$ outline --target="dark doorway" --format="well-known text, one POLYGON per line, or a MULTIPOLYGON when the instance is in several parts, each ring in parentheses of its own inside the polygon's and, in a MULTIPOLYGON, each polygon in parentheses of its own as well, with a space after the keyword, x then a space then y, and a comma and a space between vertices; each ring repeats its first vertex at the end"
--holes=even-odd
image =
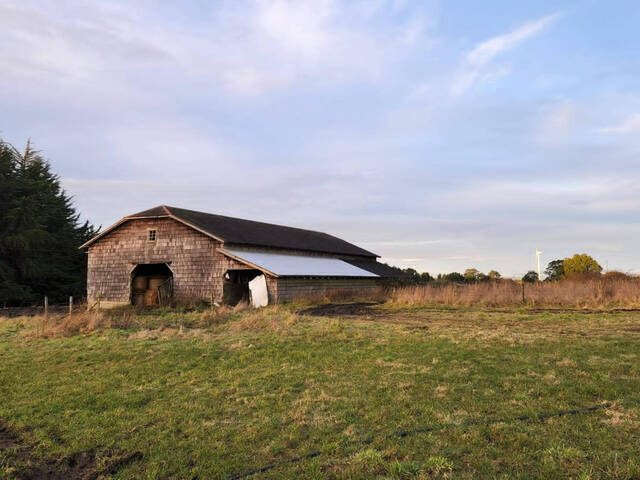
POLYGON ((154 264, 138 264, 133 270, 131 274, 131 304, 138 306, 169 305, 173 297, 173 273, 166 263, 158 263, 154 264))
POLYGON ((248 269, 244 270, 229 270, 224 274, 223 293, 223 304, 234 306, 241 302, 249 302, 249 282, 262 273, 260 270, 254 269, 248 269))

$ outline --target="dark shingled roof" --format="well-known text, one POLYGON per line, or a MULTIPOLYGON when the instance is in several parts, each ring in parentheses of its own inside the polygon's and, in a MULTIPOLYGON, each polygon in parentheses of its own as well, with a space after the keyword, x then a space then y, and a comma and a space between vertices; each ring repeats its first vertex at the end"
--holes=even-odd
POLYGON ((172 216, 230 244, 276 248, 368 257, 375 258, 377 255, 329 234, 308 230, 218 215, 167 206, 160 206, 125 217, 127 219, 147 217, 155 217, 172 216))
POLYGON ((406 275, 401 269, 378 262, 373 259, 367 259, 357 260, 349 259, 344 261, 352 265, 377 275, 384 278, 394 278, 406 276, 406 275))

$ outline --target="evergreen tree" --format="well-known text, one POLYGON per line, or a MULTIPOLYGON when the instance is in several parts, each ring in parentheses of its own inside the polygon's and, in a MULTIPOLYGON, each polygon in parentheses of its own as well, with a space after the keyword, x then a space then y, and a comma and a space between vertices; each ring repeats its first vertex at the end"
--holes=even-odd
POLYGON ((544 272, 547 276, 547 280, 551 281, 555 280, 559 280, 564 277, 565 273, 564 268, 564 262, 563 258, 558 260, 554 260, 549 263, 544 272))
POLYGON ((52 173, 49 165, 28 141, 24 154, 5 142, 0 142, 0 304, 16 305, 39 302, 45 294, 53 301, 61 301, 70 295, 81 297, 85 294, 86 262, 84 253, 78 250, 79 246, 95 234, 94 228, 87 222, 81 224, 70 197, 62 190, 58 176, 52 173))

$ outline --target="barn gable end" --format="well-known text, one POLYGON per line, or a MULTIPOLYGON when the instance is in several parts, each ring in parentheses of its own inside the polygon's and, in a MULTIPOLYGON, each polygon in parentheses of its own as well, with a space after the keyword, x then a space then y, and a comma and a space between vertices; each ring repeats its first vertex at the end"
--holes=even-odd
POLYGON ((228 269, 249 269, 246 265, 228 258, 217 251, 221 243, 179 222, 169 218, 158 218, 154 219, 135 219, 125 222, 88 248, 88 263, 87 294, 89 302, 96 302, 99 298, 103 306, 129 303, 131 299, 131 273, 138 264, 167 264, 173 274, 174 280, 174 295, 177 300, 186 301, 193 299, 210 299, 212 295, 216 302, 222 300, 223 276, 228 269), (147 239, 150 230, 156 230, 156 239, 153 243, 147 239))

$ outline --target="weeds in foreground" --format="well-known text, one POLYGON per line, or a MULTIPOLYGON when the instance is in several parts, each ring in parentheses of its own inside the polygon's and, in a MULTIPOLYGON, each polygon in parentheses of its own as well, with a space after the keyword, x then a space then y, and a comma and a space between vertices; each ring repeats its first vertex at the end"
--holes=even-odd
POLYGON ((349 468, 368 475, 377 476, 383 475, 387 478, 398 479, 447 478, 453 469, 453 462, 442 456, 435 456, 429 457, 423 464, 412 461, 387 460, 382 452, 375 449, 370 448, 357 453, 352 457, 349 463, 349 468))
MULTIPOLYGON (((44 316, 24 317, 18 319, 25 328, 24 336, 30 338, 40 338, 65 337, 92 332, 101 328, 109 328, 115 326, 113 320, 99 311, 87 311, 60 318, 45 318, 44 316)), ((131 321, 131 315, 127 315, 127 321, 131 321)))
POLYGON ((136 330, 141 337, 163 337, 182 335, 185 330, 201 331, 208 330, 215 331, 222 329, 234 332, 257 332, 270 331, 279 332, 291 327, 299 321, 299 315, 292 309, 279 304, 260 309, 252 309, 246 304, 240 304, 234 307, 226 306, 189 311, 183 311, 164 307, 155 309, 139 309, 129 307, 97 311, 84 311, 60 318, 37 316, 14 318, 12 321, 21 326, 22 336, 29 338, 43 338, 66 337, 90 333, 102 329, 136 330))

